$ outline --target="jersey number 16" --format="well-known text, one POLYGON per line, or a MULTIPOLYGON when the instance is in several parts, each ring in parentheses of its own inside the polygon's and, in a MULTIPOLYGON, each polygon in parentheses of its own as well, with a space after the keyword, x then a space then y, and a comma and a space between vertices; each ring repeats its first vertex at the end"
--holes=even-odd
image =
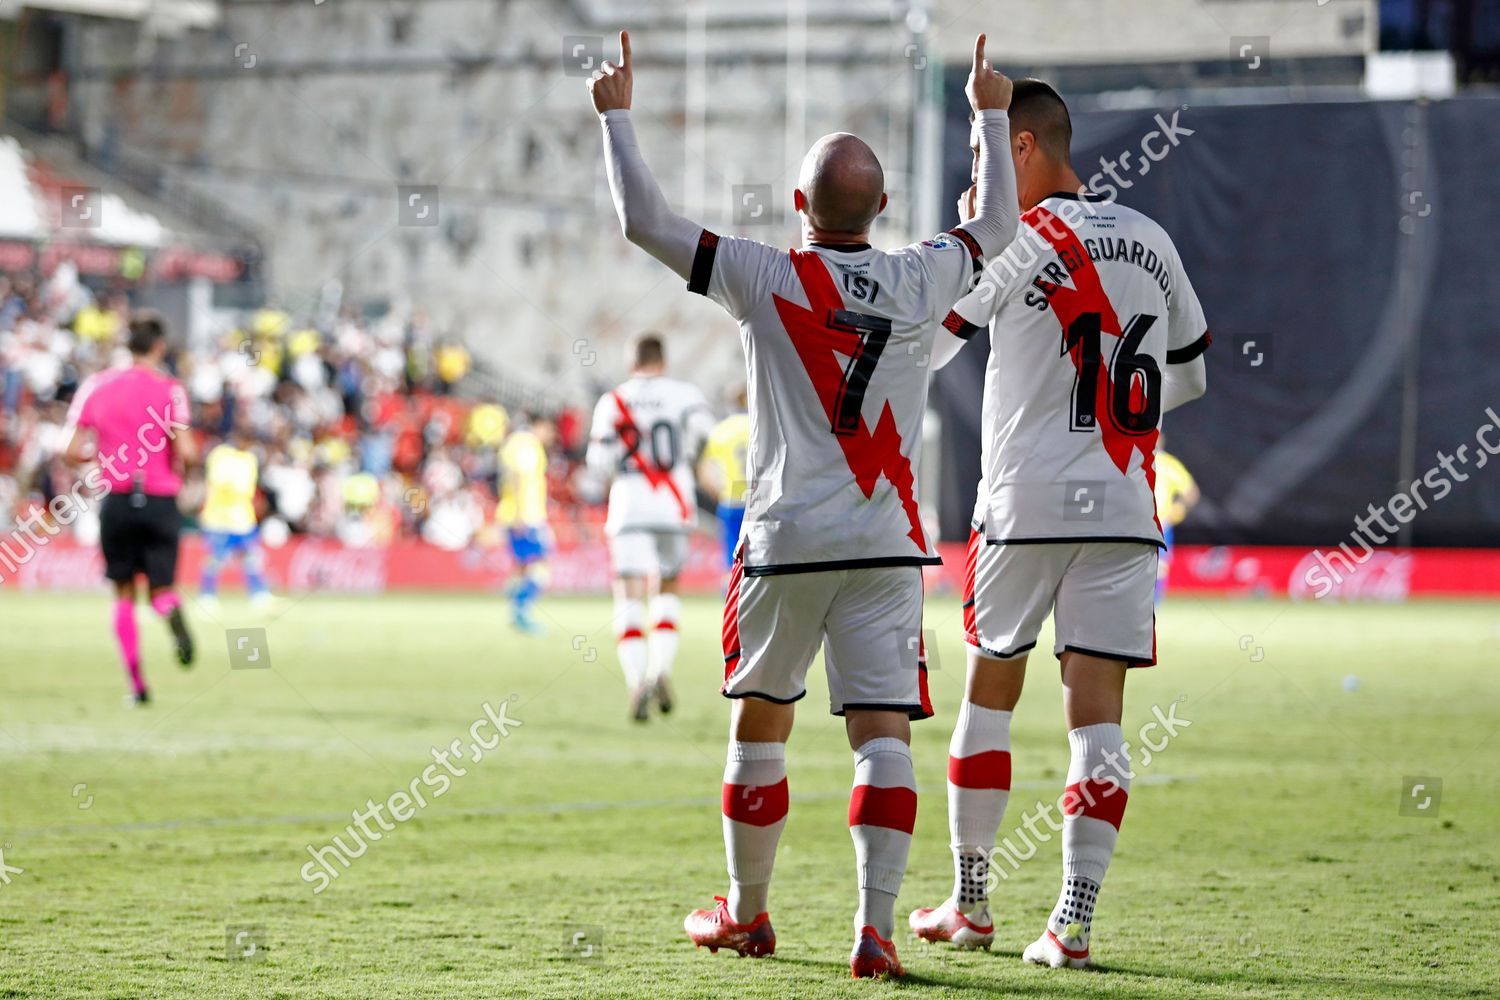
MULTIPOLYGON (((1109 389, 1107 395, 1110 421, 1122 432, 1131 435, 1146 435, 1157 428, 1161 414, 1162 373, 1155 358, 1146 353, 1137 353, 1141 342, 1156 320, 1155 315, 1139 314, 1132 319, 1121 334, 1107 374, 1109 389)), ((1076 370, 1070 430, 1088 432, 1097 428, 1098 381, 1103 367, 1101 313, 1087 312, 1078 315, 1065 330, 1061 355, 1072 355, 1076 370)))

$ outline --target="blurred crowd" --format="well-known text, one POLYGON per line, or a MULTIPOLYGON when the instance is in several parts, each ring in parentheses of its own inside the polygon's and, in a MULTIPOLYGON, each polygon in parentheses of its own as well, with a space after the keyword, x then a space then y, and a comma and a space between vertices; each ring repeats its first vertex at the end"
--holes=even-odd
MULTIPOLYGON (((202 455, 238 426, 250 435, 261 464, 260 506, 264 538, 272 546, 294 533, 334 538, 351 545, 380 545, 400 537, 418 537, 443 548, 461 549, 499 537, 493 519, 498 483, 497 452, 509 433, 534 418, 507 412, 497 401, 474 398, 465 384, 474 362, 462 344, 437 334, 420 311, 371 319, 347 310, 321 324, 309 324, 273 305, 241 315, 207 343, 173 350, 167 363, 188 392, 202 455)), ((129 361, 122 342, 131 303, 125 292, 92 291, 65 265, 46 281, 0 273, 0 511, 9 521, 73 488, 82 472, 62 461, 68 404, 84 379, 97 370, 129 361)), ((582 516, 574 489, 587 430, 582 414, 567 410, 554 415, 557 433, 548 475, 553 504, 567 512, 554 521, 582 516)), ((200 470, 190 470, 179 504, 190 523, 204 496, 200 470)), ((69 528, 81 541, 92 541, 98 524, 86 515, 69 528)))

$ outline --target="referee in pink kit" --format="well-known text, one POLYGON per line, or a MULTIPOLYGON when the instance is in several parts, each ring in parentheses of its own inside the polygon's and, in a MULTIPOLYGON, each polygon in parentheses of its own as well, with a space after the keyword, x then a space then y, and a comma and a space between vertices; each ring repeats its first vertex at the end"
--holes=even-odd
POLYGON ((165 322, 154 312, 139 312, 131 318, 128 339, 131 364, 96 373, 83 382, 69 410, 67 458, 74 463, 97 461, 100 475, 91 479, 107 490, 98 512, 106 576, 115 586, 114 628, 136 704, 150 702, 142 671, 135 608, 137 574, 146 575, 152 609, 171 627, 179 663, 186 668, 193 660, 193 645, 174 586, 181 521, 176 499, 182 485, 182 470, 197 459, 196 445, 190 433, 190 412, 184 388, 161 367, 168 346, 165 322))

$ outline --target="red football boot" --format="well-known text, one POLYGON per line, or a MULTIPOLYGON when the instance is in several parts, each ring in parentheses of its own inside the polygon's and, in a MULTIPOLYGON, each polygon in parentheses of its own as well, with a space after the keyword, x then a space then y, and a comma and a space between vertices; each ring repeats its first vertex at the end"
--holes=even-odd
POLYGON ((775 952, 776 938, 767 913, 760 913, 751 923, 737 924, 730 918, 726 898, 715 896, 717 904, 713 910, 698 909, 691 912, 684 920, 684 929, 697 947, 707 946, 713 954, 723 947, 733 950, 742 956, 767 957, 775 952))
POLYGON ((904 976, 904 970, 897 956, 893 942, 882 939, 873 927, 866 925, 860 932, 850 958, 851 973, 854 978, 873 978, 883 976, 898 978, 904 976))

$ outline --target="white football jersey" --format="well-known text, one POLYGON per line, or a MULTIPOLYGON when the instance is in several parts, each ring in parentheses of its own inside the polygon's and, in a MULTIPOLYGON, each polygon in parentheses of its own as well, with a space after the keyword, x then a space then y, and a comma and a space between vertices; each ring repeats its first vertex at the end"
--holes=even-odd
POLYGON ((887 252, 864 245, 815 245, 788 251, 743 238, 722 237, 703 231, 688 288, 710 297, 739 321, 748 370, 750 437, 742 557, 745 575, 938 563, 937 551, 923 528, 918 506, 917 477, 933 345, 952 303, 968 289, 977 270, 978 245, 962 231, 887 252))
POLYGON ((1202 310, 1171 239, 1157 223, 1129 207, 1056 193, 1025 213, 1015 243, 990 261, 978 286, 956 306, 950 324, 990 324, 991 346, 984 387, 982 469, 974 519, 991 543, 1091 539, 1162 543, 1154 506, 1155 456, 1160 423, 1162 378, 1167 365, 1195 360, 1211 342, 1202 310))
POLYGON ((595 408, 590 439, 590 466, 601 469, 608 466, 612 479, 609 493, 606 532, 613 536, 623 530, 686 530, 696 521, 695 462, 716 421, 701 391, 692 384, 664 376, 635 376, 602 397, 595 408))

